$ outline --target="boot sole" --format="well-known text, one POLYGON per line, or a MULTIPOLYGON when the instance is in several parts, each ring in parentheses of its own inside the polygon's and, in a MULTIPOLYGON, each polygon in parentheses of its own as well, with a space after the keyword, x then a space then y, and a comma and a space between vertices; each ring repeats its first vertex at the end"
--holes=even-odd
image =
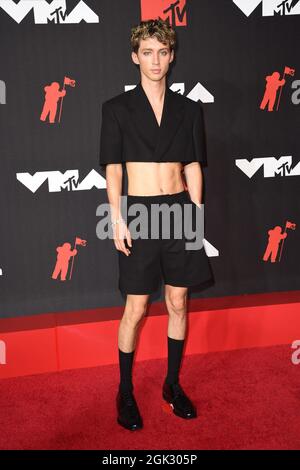
POLYGON ((117 419, 118 424, 122 426, 124 428, 132 431, 139 430, 143 428, 143 424, 138 424, 133 426, 127 425, 124 423, 118 418, 117 419))
POLYGON ((181 415, 183 414, 178 413, 174 406, 172 402, 171 402, 166 398, 164 394, 163 393, 163 398, 170 406, 172 410, 175 415, 184 419, 192 419, 197 418, 197 414, 189 416, 181 415))

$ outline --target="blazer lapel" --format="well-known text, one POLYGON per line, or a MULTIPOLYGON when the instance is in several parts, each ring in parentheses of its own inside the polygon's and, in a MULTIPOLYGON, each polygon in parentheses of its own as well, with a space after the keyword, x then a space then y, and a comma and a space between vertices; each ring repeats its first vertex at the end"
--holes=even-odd
POLYGON ((158 124, 154 112, 140 81, 132 91, 131 95, 130 110, 132 118, 135 124, 136 130, 140 137, 153 151, 153 161, 159 161, 168 148, 171 144, 177 130, 183 118, 183 100, 178 99, 175 93, 166 86, 163 109, 160 126, 158 124))

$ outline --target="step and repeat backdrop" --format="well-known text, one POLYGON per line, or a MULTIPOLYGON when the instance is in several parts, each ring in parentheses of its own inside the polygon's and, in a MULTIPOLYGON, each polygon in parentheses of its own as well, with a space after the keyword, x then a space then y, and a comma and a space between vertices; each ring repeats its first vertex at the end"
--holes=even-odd
MULTIPOLYGON (((118 255, 112 240, 99 240, 96 231, 100 218, 97 214, 98 204, 107 202, 106 181, 99 167, 99 152, 102 102, 135 86, 140 78, 139 69, 131 60, 130 29, 142 20, 159 17, 168 20, 177 31, 178 47, 168 77, 168 87, 203 105, 207 139, 207 164, 204 168, 205 246, 214 274, 214 284, 191 292, 191 297, 212 297, 299 289, 299 195, 300 167, 299 158, 300 74, 296 40, 300 22, 300 0, 39 0, 0 0, 0 216, 0 317, 11 317, 121 305, 125 302, 118 288, 118 255)), ((163 299, 163 288, 152 296, 153 302, 163 299)))

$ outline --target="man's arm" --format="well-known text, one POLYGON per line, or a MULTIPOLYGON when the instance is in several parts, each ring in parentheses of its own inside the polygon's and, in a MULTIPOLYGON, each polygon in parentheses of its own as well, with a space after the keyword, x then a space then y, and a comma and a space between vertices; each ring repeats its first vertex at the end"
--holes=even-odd
POLYGON ((123 221, 121 209, 122 181, 122 177, 123 171, 121 163, 117 164, 106 164, 106 177, 107 193, 108 199, 110 206, 111 217, 111 221, 113 224, 113 236, 115 247, 119 250, 123 252, 128 256, 130 254, 130 250, 126 248, 124 239, 126 237, 127 243, 131 248, 132 244, 130 233, 126 225, 125 221, 123 221))
POLYGON ((101 130, 100 153, 99 163, 102 170, 105 170, 105 174, 108 200, 110 205, 111 221, 113 224, 113 235, 115 247, 127 255, 131 252, 125 246, 124 237, 126 237, 128 245, 131 246, 131 237, 126 225, 122 218, 121 207, 122 183, 123 170, 122 167, 122 133, 116 117, 110 104, 105 102, 102 106, 102 123, 101 130))
POLYGON ((108 102, 104 102, 102 105, 102 120, 100 136, 100 147, 99 164, 102 170, 105 171, 108 164, 122 163, 123 140, 122 136, 122 132, 120 126, 113 109, 112 105, 108 102))
POLYGON ((184 174, 187 186, 188 191, 191 199, 196 205, 200 206, 202 202, 202 195, 203 179, 201 166, 199 162, 192 162, 184 166, 184 174))
POLYGON ((121 218, 122 214, 121 215, 120 199, 122 192, 122 178, 123 172, 121 163, 116 164, 106 164, 106 181, 108 201, 109 201, 111 210, 111 221, 113 222, 116 220, 121 218))
POLYGON ((191 199, 196 205, 201 206, 202 201, 203 178, 201 164, 205 164, 206 158, 206 146, 205 129, 203 111, 202 107, 198 102, 194 118, 193 127, 193 142, 195 161, 189 162, 190 163, 183 162, 183 171, 188 191, 191 199))

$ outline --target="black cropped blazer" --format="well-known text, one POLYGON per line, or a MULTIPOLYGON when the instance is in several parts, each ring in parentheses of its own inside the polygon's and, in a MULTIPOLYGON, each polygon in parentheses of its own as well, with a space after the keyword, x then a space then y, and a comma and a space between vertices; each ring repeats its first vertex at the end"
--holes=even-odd
POLYGON ((105 172, 105 166, 109 163, 123 163, 128 161, 143 162, 180 162, 184 165, 195 160, 205 165, 206 157, 206 148, 203 110, 200 104, 166 87, 161 122, 159 126, 149 100, 140 81, 135 88, 120 94, 102 103, 102 117, 100 141, 100 155, 99 162, 101 170, 105 172))

